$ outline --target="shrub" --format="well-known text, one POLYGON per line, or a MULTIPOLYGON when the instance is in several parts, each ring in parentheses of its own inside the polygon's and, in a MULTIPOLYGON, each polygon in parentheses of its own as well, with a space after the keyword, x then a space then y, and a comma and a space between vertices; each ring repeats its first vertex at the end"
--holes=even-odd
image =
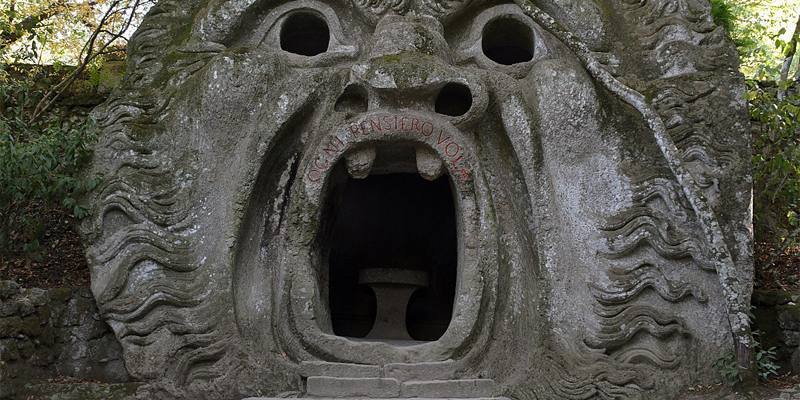
POLYGON ((40 207, 64 207, 76 218, 83 218, 87 211, 76 203, 76 198, 98 184, 97 179, 81 178, 81 172, 91 157, 91 146, 97 137, 91 120, 84 116, 67 117, 56 111, 34 121, 30 121, 29 112, 41 96, 41 91, 36 89, 32 78, 12 79, 6 70, 0 69, 0 253, 35 250, 38 245, 38 237, 41 232, 40 207))
POLYGON ((754 226, 757 240, 781 249, 798 245, 798 234, 800 234, 800 217, 798 213, 800 202, 800 124, 800 93, 788 94, 784 99, 778 99, 776 87, 765 88, 751 81, 749 95, 751 117, 754 122, 753 155, 754 201, 754 226))
MULTIPOLYGON (((753 331, 755 354, 755 365, 757 372, 759 378, 764 381, 768 380, 771 376, 777 376, 780 367, 776 362, 777 353, 775 347, 766 349, 762 347, 759 339, 762 334, 760 331, 753 331)), ((730 353, 723 357, 717 359, 713 365, 715 367, 725 383, 731 386, 740 383, 742 378, 741 373, 738 367, 736 358, 734 354, 730 353)))

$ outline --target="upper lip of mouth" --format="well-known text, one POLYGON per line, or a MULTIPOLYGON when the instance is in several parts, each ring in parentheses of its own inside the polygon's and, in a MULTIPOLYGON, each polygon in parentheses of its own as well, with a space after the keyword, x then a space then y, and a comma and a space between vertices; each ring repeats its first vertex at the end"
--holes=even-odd
POLYGON ((353 179, 363 179, 372 174, 407 173, 418 172, 424 179, 432 181, 440 177, 445 171, 442 159, 428 147, 420 144, 408 144, 403 147, 413 147, 413 160, 409 160, 408 153, 397 156, 390 151, 392 144, 367 144, 347 151, 344 155, 347 171, 353 179))
POLYGON ((364 178, 370 174, 376 165, 376 160, 380 161, 378 149, 391 147, 401 143, 414 148, 414 163, 396 164, 400 170, 390 168, 382 173, 401 172, 413 172, 404 169, 411 165, 415 165, 417 171, 428 180, 436 179, 443 174, 448 174, 457 181, 465 183, 471 180, 474 160, 467 137, 447 120, 434 114, 415 113, 406 111, 381 111, 367 113, 332 130, 317 141, 317 145, 313 146, 304 176, 313 186, 323 183, 335 165, 341 160, 345 161, 348 173, 354 178, 364 178))

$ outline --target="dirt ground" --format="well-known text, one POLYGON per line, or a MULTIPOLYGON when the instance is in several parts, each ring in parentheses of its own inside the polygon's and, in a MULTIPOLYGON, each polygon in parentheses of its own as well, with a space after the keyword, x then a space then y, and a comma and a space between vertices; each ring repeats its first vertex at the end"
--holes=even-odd
POLYGON ((0 254, 0 280, 13 280, 23 287, 32 288, 81 287, 89 285, 89 272, 83 246, 77 233, 77 222, 65 209, 44 207, 40 212, 43 217, 42 233, 39 238, 39 248, 31 253, 20 252, 9 254, 0 254))

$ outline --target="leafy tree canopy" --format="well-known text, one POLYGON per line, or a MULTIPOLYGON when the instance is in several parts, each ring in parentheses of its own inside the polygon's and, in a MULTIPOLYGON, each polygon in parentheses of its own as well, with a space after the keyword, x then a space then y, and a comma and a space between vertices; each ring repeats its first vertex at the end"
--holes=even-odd
MULTIPOLYGON (((795 23, 800 15, 800 0, 712 0, 712 11, 717 22, 728 30, 738 49, 742 59, 741 70, 749 79, 777 81, 780 76, 782 62, 790 48, 791 38, 796 32, 795 23)), ((794 59, 793 70, 797 68, 798 61, 794 59)))
POLYGON ((112 51, 116 47, 123 47, 127 38, 155 0, 0 0, 0 63, 66 64, 71 65, 79 64, 85 57, 87 43, 91 41, 93 35, 97 36, 96 41, 105 42, 113 38, 119 32, 123 32, 106 51, 112 51))

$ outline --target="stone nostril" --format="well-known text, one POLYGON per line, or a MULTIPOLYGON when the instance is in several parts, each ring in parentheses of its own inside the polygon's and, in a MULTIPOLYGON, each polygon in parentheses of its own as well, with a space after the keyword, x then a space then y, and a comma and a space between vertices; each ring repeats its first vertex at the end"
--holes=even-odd
POLYGON ((466 85, 459 83, 449 83, 442 88, 437 97, 435 105, 435 111, 440 114, 457 117, 465 114, 471 109, 473 101, 471 91, 466 85))
POLYGON ((350 116, 366 112, 368 108, 368 94, 366 90, 362 85, 352 84, 347 86, 337 100, 334 109, 336 111, 346 113, 350 116))

